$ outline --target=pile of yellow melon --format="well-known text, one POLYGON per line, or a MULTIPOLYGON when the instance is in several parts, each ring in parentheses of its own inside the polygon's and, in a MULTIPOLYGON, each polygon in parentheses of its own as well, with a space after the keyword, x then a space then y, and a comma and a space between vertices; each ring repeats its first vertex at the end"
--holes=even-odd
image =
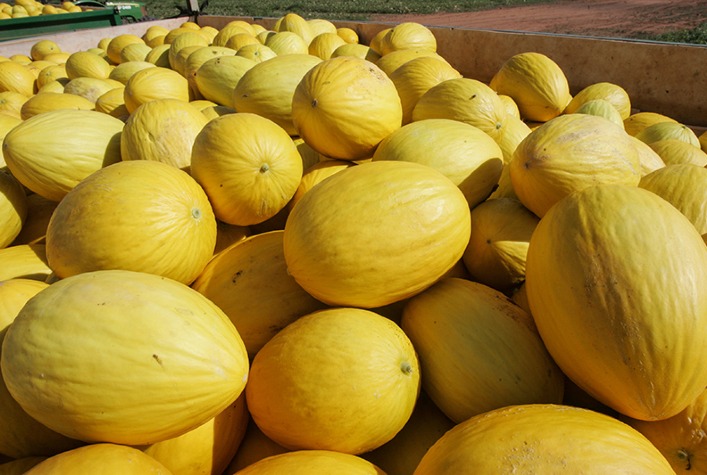
POLYGON ((79 13, 84 11, 81 7, 70 1, 64 1, 57 5, 44 3, 36 0, 15 0, 10 3, 4 2, 0 2, 0 20, 5 19, 9 19, 31 17, 44 15, 68 13, 79 13))
POLYGON ((143 36, 119 33, 84 51, 65 51, 51 40, 38 39, 29 52, 0 60, 0 339, 0 473, 342 474, 663 473, 706 470, 707 446, 707 135, 656 111, 635 111, 623 86, 603 81, 573 92, 560 66, 544 54, 528 52, 508 58, 489 83, 463 76, 438 53, 434 33, 419 23, 400 23, 365 41, 352 29, 288 13, 268 27, 235 19, 219 29, 186 21, 173 29, 147 24, 143 36))

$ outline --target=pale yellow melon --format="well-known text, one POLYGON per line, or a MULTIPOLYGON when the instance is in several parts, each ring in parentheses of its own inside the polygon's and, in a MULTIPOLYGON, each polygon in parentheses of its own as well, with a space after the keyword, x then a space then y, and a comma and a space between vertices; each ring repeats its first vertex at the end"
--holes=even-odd
POLYGON ((635 137, 643 141, 649 145, 656 141, 669 139, 680 140, 692 145, 700 149, 700 144, 697 135, 691 128, 683 124, 675 122, 659 122, 648 126, 639 132, 635 134, 635 137))
POLYGON ((8 390, 26 412, 48 427, 64 435, 88 442, 109 442, 128 445, 151 444, 179 436, 213 418, 234 402, 242 394, 248 375, 248 359, 241 339, 233 325, 217 306, 187 285, 152 274, 120 270, 106 270, 86 273, 58 280, 32 298, 21 310, 6 334, 0 363, 8 390), (116 366, 116 361, 130 362, 116 366))
POLYGON ((203 98, 213 101, 220 105, 231 107, 233 104, 233 96, 235 88, 244 74, 258 63, 243 57, 234 55, 223 55, 205 61, 196 71, 194 75, 194 81, 203 98))
POLYGON ((79 110, 93 110, 95 107, 95 103, 85 97, 73 94, 66 93, 42 92, 31 97, 22 105, 21 112, 22 119, 25 120, 42 113, 54 110, 66 109, 79 110))
POLYGON ((5 116, 11 116, 18 119, 21 119, 21 111, 23 104, 32 96, 25 96, 25 95, 15 91, 2 91, 0 94, 0 112, 5 116))
POLYGON ((28 210, 27 199, 23 185, 10 172, 7 168, 0 168, 0 220, 4 223, 0 231, 0 248, 4 248, 11 244, 19 234, 23 226, 26 219, 28 210))
POLYGON ((48 265, 46 254, 46 248, 44 243, 34 243, 30 244, 22 244, 14 245, 0 249, 0 259, 4 264, 0 269, 0 281, 17 278, 22 278, 36 280, 45 281, 52 272, 48 265))
POLYGON ((105 49, 109 59, 113 63, 118 65, 121 61, 121 52, 127 45, 137 43, 144 43, 144 40, 140 37, 131 33, 121 33, 109 39, 105 49))
POLYGON ((499 93, 507 95, 514 99, 519 108, 522 117, 527 120, 545 122, 561 114, 571 100, 568 81, 561 67, 551 58, 541 53, 535 52, 522 52, 514 55, 505 61, 491 79, 489 86, 499 93))
POLYGON ((602 81, 591 84, 585 87, 572 97, 572 99, 565 108, 564 113, 573 113, 587 102, 599 99, 606 101, 613 106, 618 113, 622 121, 628 119, 631 114, 631 101, 629 96, 625 89, 619 85, 611 82, 602 81))
POLYGON ((188 171, 191 161, 192 148, 196 137, 209 120, 205 115, 188 103, 174 99, 157 99, 141 105, 130 115, 125 124, 121 139, 121 152, 122 160, 152 160, 162 162, 188 171))
POLYGON ((346 44, 345 40, 334 32, 324 32, 326 33, 321 33, 315 36, 310 43, 308 48, 309 54, 316 56, 324 60, 331 58, 333 52, 340 46, 346 44))
POLYGON ((574 109, 573 113, 580 113, 600 116, 613 122, 622 128, 624 128, 624 123, 621 115, 614 105, 604 99, 591 99, 593 100, 588 100, 575 109, 574 109))
POLYGON ((85 98, 94 103, 98 97, 112 89, 125 86, 121 82, 108 78, 78 77, 67 82, 63 88, 63 92, 69 94, 74 94, 85 98))
POLYGON ((245 72, 233 90, 231 103, 237 111, 254 113, 271 120, 280 126, 290 135, 296 135, 296 131, 292 121, 292 102, 295 91, 300 81, 309 70, 322 61, 318 56, 297 54, 277 56, 261 63, 255 65, 245 72))
POLYGON ((392 27, 381 39, 380 48, 381 46, 381 54, 385 55, 394 51, 405 49, 423 49, 432 51, 436 51, 437 47, 437 42, 435 36, 429 28, 417 22, 403 22, 392 27))
POLYGON ((277 56, 277 54, 271 49, 263 44, 254 44, 252 45, 245 45, 240 48, 239 49, 236 54, 237 56, 241 56, 251 60, 257 63, 263 62, 267 60, 277 56))
POLYGON ((29 193, 26 198, 27 204, 27 216, 20 232, 13 241, 12 245, 37 243, 43 241, 50 218, 58 203, 43 197, 35 193, 29 193))
POLYGON ((318 34, 325 33, 337 33, 337 27, 331 21, 321 18, 313 18, 309 19, 306 19, 312 33, 312 38, 316 37, 318 34))
POLYGON ((677 138, 667 138, 654 141, 649 144, 650 148, 659 155, 662 160, 665 164, 677 164, 688 163, 697 165, 702 167, 707 166, 707 153, 693 144, 677 138))
POLYGON ((36 78, 30 69, 24 65, 14 61, 5 61, 0 63, 0 92, 7 91, 13 91, 21 94, 27 97, 31 96, 34 92, 34 85, 36 78))
POLYGON ((246 45, 252 45, 254 44, 261 45, 260 41, 254 36, 246 33, 237 33, 229 38, 226 42, 225 47, 232 49, 235 51, 246 45))
POLYGON ((86 51, 78 51, 71 54, 64 65, 68 79, 74 79, 80 77, 87 77, 104 79, 108 77, 112 68, 108 61, 93 53, 86 51))
POLYGON ((126 61, 114 67, 111 71, 108 77, 119 82, 124 85, 125 85, 133 74, 145 68, 156 67, 152 62, 135 60, 133 61, 126 61))
POLYGON ((288 209, 294 207, 299 200, 311 189, 325 179, 345 169, 355 165, 352 161, 329 159, 329 160, 320 161, 309 167, 306 167, 299 185, 295 193, 292 198, 288 203, 288 209))
POLYGON ((412 49, 406 49, 394 51, 381 56, 374 61, 376 65, 389 76, 400 66, 413 59, 424 56, 432 56, 438 59, 446 61, 443 57, 432 50, 423 48, 416 48, 412 49))
POLYGON ((295 54, 308 54, 309 50, 309 42, 305 41, 301 35, 291 31, 281 31, 268 36, 264 44, 272 50, 278 55, 295 54))
POLYGON ((630 135, 634 136, 639 132, 645 128, 656 123, 663 122, 677 122, 676 120, 668 116, 659 113, 647 111, 641 111, 632 114, 624 120, 624 125, 625 129, 630 135))
POLYGON ((380 57, 380 55, 367 45, 356 43, 347 43, 335 49, 331 56, 331 57, 346 56, 355 56, 375 63, 380 57))
POLYGON ((124 94, 125 88, 118 87, 108 91, 97 98, 94 107, 96 111, 108 114, 121 120, 122 121, 126 121, 130 114, 126 107, 124 94))
POLYGON ((276 31, 281 32, 291 32, 296 34, 304 40, 304 44, 308 46, 314 37, 312 29, 309 23, 303 17, 296 13, 290 12, 281 17, 278 21, 276 31))
POLYGON ((48 458, 33 467, 26 473, 36 475, 44 475, 60 473, 94 473, 98 470, 105 474, 146 475, 173 475, 166 467, 154 459, 135 448, 117 444, 97 443, 67 451, 48 458))
POLYGON ((449 178, 463 193, 470 207, 473 208, 489 196, 498 182, 503 166, 503 153, 495 141, 487 134, 478 128, 463 122, 449 119, 425 119, 408 124, 393 132, 380 143, 373 156, 373 161, 386 160, 395 160, 415 162, 434 168, 449 178))
POLYGON ((285 473, 293 475, 305 475, 315 473, 338 473, 352 475, 385 475, 385 472, 373 464, 358 456, 329 450, 301 450, 271 456, 254 463, 238 471, 238 475, 260 475, 280 473, 285 473))
POLYGON ((359 44, 359 36, 357 32, 353 29, 348 27, 339 27, 335 29, 335 30, 338 35, 348 44, 359 44))
POLYGON ((120 161, 120 137, 124 124, 119 119, 96 111, 84 110, 60 109, 39 114, 24 121, 8 133, 3 140, 3 153, 8 167, 15 177, 27 188, 53 201, 59 201, 84 178, 107 165, 120 161), (71 124, 71 133, 67 133, 67 124, 71 124))
POLYGON ((61 52, 61 47, 54 41, 50 39, 40 39, 32 44, 30 51, 30 56, 35 60, 39 60, 43 59, 46 55, 54 53, 61 52))
POLYGON ((187 79, 175 71, 167 68, 158 66, 154 68, 148 68, 135 72, 125 85, 124 96, 126 108, 131 114, 140 105, 155 99, 176 99, 188 102, 192 99, 192 94, 187 79))

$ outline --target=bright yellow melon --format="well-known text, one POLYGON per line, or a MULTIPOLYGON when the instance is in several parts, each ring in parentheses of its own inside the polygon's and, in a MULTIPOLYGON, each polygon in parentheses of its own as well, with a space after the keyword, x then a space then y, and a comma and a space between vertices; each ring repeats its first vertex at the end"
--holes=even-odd
POLYGON ((233 104, 233 92, 235 87, 246 72, 257 64, 257 63, 244 57, 233 55, 225 55, 210 59, 203 63, 196 71, 194 75, 194 81, 199 91, 204 98, 225 106, 231 107, 233 104))
POLYGON ((94 473, 99 472, 108 475, 172 475, 170 471, 159 462, 135 448, 116 444, 99 443, 82 447, 61 453, 47 459, 36 465, 26 473, 36 475, 45 475, 63 473, 94 473))
POLYGON ((470 241, 463 255, 463 261, 473 279, 501 291, 505 291, 521 283, 525 278, 526 257, 530 239, 539 219, 516 199, 510 198, 499 198, 486 201, 471 209, 471 218, 472 224, 470 241))
POLYGON ((104 79, 108 77, 112 68, 108 61, 101 57, 93 53, 86 51, 78 51, 71 54, 66 61, 65 66, 68 79, 74 79, 80 77, 88 77, 104 79))
POLYGON ((0 249, 0 261, 4 264, 0 269, 0 281, 16 278, 22 278, 45 281, 52 272, 47 263, 46 248, 44 243, 35 243, 31 244, 19 244, 0 249))
POLYGON ((288 55, 277 56, 254 66, 243 74, 241 79, 232 91, 232 105, 238 112, 248 112, 260 115, 271 120, 280 126, 291 135, 296 135, 296 131, 292 121, 292 100, 298 84, 307 72, 323 60, 313 55, 292 54, 288 55))
POLYGON ((342 307, 322 310, 301 317, 286 327, 265 344, 253 360, 246 392, 247 404, 252 417, 264 433, 279 444, 292 449, 322 449, 354 454, 360 454, 378 447, 392 438, 405 424, 411 415, 420 387, 419 367, 413 346, 403 331, 392 321, 368 310, 342 307))
POLYGON ((151 160, 163 162, 178 168, 188 170, 191 162, 192 148, 196 137, 208 121, 205 115, 188 103, 174 99, 157 99, 141 105, 127 119, 121 138, 121 154, 123 160, 151 160))
POLYGON ((394 160, 414 162, 430 166, 448 177, 462 191, 471 209, 488 197, 498 182, 503 166, 503 154, 500 148, 492 138, 481 130, 467 123, 449 119, 425 119, 408 124, 393 132, 380 143, 373 156, 373 161, 386 160, 394 160))
POLYGON ((4 223, 0 231, 0 248, 4 248, 11 244, 20 233, 26 219, 28 211, 27 197, 24 189, 21 183, 5 168, 0 168, 0 219, 4 223))
POLYGON ((187 79, 175 71, 164 67, 157 67, 144 69, 134 73, 125 85, 124 96, 126 107, 131 114, 140 105, 151 100, 168 98, 181 100, 187 102, 191 101, 192 95, 187 79))
POLYGON ((290 323, 302 316, 325 307, 324 305, 305 292, 287 272, 283 252, 283 231, 279 230, 253 235, 224 250, 209 263, 193 284, 192 287, 218 305, 229 317, 238 330, 251 357, 255 355, 271 338, 290 323))
POLYGON ((522 117, 527 120, 545 122, 561 114, 570 101, 571 97, 567 78, 559 65, 553 60, 544 54, 535 52, 525 52, 514 55, 506 60, 492 78, 489 86, 499 93, 510 96, 518 106, 522 117))
POLYGON ((245 226, 260 223, 272 217, 285 207, 297 188, 302 174, 302 160, 294 143, 284 129, 270 120, 255 114, 242 112, 222 116, 211 120, 196 137, 192 151, 191 174, 206 191, 218 219, 227 223, 245 226))
POLYGON ((73 94, 50 92, 41 92, 31 97, 22 105, 21 112, 22 119, 25 120, 41 113, 53 110, 65 109, 82 110, 93 110, 95 107, 95 103, 87 98, 73 94))
POLYGON ((348 168, 333 175, 308 191, 292 209, 285 227, 284 243, 285 257, 289 272, 302 287, 317 298, 331 305, 344 305, 368 308, 379 307, 415 295, 432 284, 458 262, 469 239, 470 221, 468 203, 459 188, 443 174, 426 165, 402 161, 371 161, 348 168))
POLYGON ((425 455, 415 470, 415 475, 450 475, 464 473, 490 473, 502 475, 518 473, 548 474, 553 473, 641 473, 657 475, 674 474, 667 461, 656 448, 636 430, 612 417, 585 409, 560 405, 530 404, 501 408, 469 419, 457 425, 438 440, 425 455))
POLYGON ((548 403, 561 403, 564 383, 562 375, 545 348, 535 328, 532 317, 498 291, 482 284, 459 278, 446 278, 411 299, 404 307, 401 326, 416 348, 423 368, 422 385, 427 394, 448 417, 458 423, 478 414, 512 404, 548 403))
POLYGON ((107 269, 121 269, 148 272, 189 284, 197 277, 213 254, 216 238, 216 221, 209 201, 203 190, 189 174, 165 163, 151 160, 136 160, 119 162, 87 177, 60 202, 53 214, 48 226, 46 240, 49 265, 58 276, 65 277, 89 271, 107 269))
POLYGON ((89 442, 110 442, 129 445, 150 444, 178 436, 214 417, 235 401, 244 389, 248 373, 248 360, 244 345, 234 326, 217 306, 186 285, 152 274, 119 270, 86 272, 57 281, 32 298, 22 309, 6 334, 2 353, 1 368, 8 390, 27 413, 50 428, 64 435, 89 442))
POLYGON ((299 134, 312 148, 329 157, 352 160, 370 157, 381 140, 402 125, 403 111, 400 99, 394 84, 385 74, 371 62, 355 57, 343 56, 323 61, 308 71, 295 90, 292 105, 292 116, 294 125, 299 134))
POLYGON ((398 50, 409 49, 423 49, 435 52, 437 48, 437 42, 435 36, 429 28, 417 22, 402 22, 389 29, 381 39, 380 46, 382 56, 398 50))
POLYGON ((602 117, 582 114, 567 114, 548 121, 530 133, 517 147, 509 168, 511 181, 516 195, 525 206, 541 218, 561 198, 573 192, 595 184, 614 183, 637 185, 641 175, 640 161, 634 144, 621 127, 602 117))
POLYGON ((380 468, 360 457, 335 451, 323 450, 300 450, 271 456, 254 463, 236 472, 239 475, 261 475, 283 473, 294 475, 307 475, 317 473, 332 473, 352 475, 386 475, 380 468))
POLYGON ((567 376, 596 400, 629 417, 646 420, 664 419, 677 414, 699 395, 707 382, 707 367, 703 363, 707 353, 707 246, 693 224, 676 208, 655 194, 639 187, 619 184, 594 185, 563 198, 540 221, 531 238, 526 265, 527 297, 538 328, 549 351, 567 376), (659 298, 655 289, 661 289, 659 298))
POLYGON ((631 114, 631 101, 629 96, 625 89, 619 85, 614 83, 604 81, 591 84, 585 87, 576 94, 574 96, 565 109, 563 113, 572 113, 577 111, 581 106, 590 101, 599 99, 604 100, 611 104, 618 113, 622 121, 628 119, 631 114))
POLYGON ((24 186, 50 200, 59 201, 84 178, 107 165, 120 161, 120 137, 124 124, 119 119, 96 111, 63 109, 44 113, 30 118, 11 130, 4 138, 2 147, 4 157, 8 167, 13 174, 24 186))

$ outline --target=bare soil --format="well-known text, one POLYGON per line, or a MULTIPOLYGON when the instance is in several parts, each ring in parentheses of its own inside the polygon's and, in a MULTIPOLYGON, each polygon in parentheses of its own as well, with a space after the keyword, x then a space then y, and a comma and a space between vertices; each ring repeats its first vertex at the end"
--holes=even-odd
POLYGON ((444 13, 424 15, 377 15, 373 20, 387 22, 415 21, 430 26, 456 27, 582 35, 608 37, 638 38, 650 35, 695 28, 707 20, 707 0, 626 0, 622 1, 604 0, 561 0, 550 4, 512 6, 475 12, 457 13, 444 13))

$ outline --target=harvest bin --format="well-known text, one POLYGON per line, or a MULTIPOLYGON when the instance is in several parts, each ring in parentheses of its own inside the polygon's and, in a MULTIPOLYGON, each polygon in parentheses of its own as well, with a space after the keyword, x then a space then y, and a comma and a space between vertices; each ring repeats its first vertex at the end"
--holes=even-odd
MULTIPOLYGON (((497 30, 442 27, 429 27, 437 39, 439 53, 464 76, 488 82, 506 59, 520 52, 533 51, 545 54, 554 60, 563 70, 568 79, 572 94, 595 82, 611 82, 621 86, 629 93, 634 110, 658 112, 673 118, 700 131, 707 128, 707 46, 607 38, 497 30)), ((100 39, 130 32, 140 35, 152 24, 160 24, 168 28, 174 28, 188 20, 196 21, 200 26, 210 26, 220 29, 230 21, 238 19, 258 23, 267 28, 272 28, 277 18, 261 18, 202 15, 195 18, 184 17, 33 37, 0 43, 0 55, 28 54, 32 44, 41 38, 51 38, 66 51, 75 51, 95 47, 100 39)), ((348 27, 357 31, 362 43, 367 43, 379 31, 392 25, 388 23, 333 21, 338 27, 348 27)))

